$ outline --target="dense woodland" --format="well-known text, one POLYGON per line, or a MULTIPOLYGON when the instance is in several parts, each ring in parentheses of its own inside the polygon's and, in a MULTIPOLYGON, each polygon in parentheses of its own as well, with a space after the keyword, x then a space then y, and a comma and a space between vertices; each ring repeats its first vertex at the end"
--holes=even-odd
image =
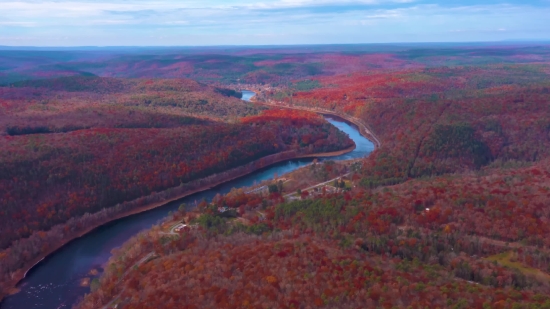
MULTIPOLYGON (((545 226, 549 213, 545 207, 550 199, 550 169, 547 161, 535 166, 503 170, 492 169, 466 175, 441 176, 424 180, 413 180, 390 188, 359 189, 340 194, 324 194, 318 198, 284 203, 276 193, 266 197, 234 193, 215 200, 216 208, 204 204, 198 230, 185 230, 178 236, 162 235, 160 226, 136 237, 116 252, 100 280, 78 308, 94 308, 116 297, 123 308, 314 308, 410 307, 471 308, 546 308, 550 306, 550 253, 547 242, 550 235, 545 226), (241 212, 259 207, 266 217, 258 216, 247 225, 221 218, 215 209, 221 205, 237 209, 241 212), (511 252, 523 268, 505 267, 485 257, 511 252), (131 267, 148 252, 154 252, 156 257, 136 267, 131 267)), ((168 220, 176 220, 189 215, 182 211, 171 216, 168 220)))
POLYGON ((77 308, 93 308, 113 301, 123 308, 482 308, 550 308, 550 231, 547 226, 550 215, 550 69, 546 63, 530 64, 413 68, 347 74, 296 80, 287 88, 264 87, 259 97, 284 106, 324 109, 362 119, 382 142, 382 146, 362 162, 362 167, 350 176, 356 186, 338 193, 321 192, 314 197, 301 196, 301 200, 287 201, 276 191, 262 196, 233 193, 215 200, 213 206, 203 203, 196 213, 177 212, 168 218, 168 222, 184 220, 199 227, 184 230, 178 235, 163 235, 161 225, 134 238, 116 252, 99 280, 77 308), (237 220, 217 211, 223 206, 233 208, 237 220), (139 258, 152 253, 150 260, 138 264, 139 258))
POLYGON ((349 148, 354 144, 348 137, 316 114, 305 112, 267 111, 226 95, 235 93, 205 86, 188 80, 123 81, 92 78, 63 78, 50 81, 35 81, 16 84, 25 88, 12 87, 1 89, 6 107, 1 121, 6 124, 6 134, 0 137, 0 250, 0 271, 3 294, 7 285, 33 260, 56 247, 62 241, 105 220, 110 216, 132 211, 132 205, 136 208, 147 206, 143 201, 133 204, 128 202, 172 188, 185 192, 185 188, 198 188, 193 182, 271 155, 286 154, 281 158, 291 158, 299 155, 334 151, 349 148), (134 89, 143 89, 143 96, 169 97, 179 103, 167 109, 160 103, 161 109, 156 109, 157 103, 130 102, 127 96, 138 96, 134 89), (47 110, 36 110, 32 107, 45 96, 56 102, 46 103, 47 110), (200 116, 209 116, 198 118, 187 115, 194 111, 200 116), (228 115, 237 120, 221 122, 228 115), (202 98, 209 98, 210 102, 201 103, 202 98), (32 96, 36 86, 37 98, 32 96))
POLYGON ((217 125, 201 126, 193 125, 175 129, 150 129, 146 130, 124 129, 94 129, 77 131, 61 135, 11 137, 4 145, 2 159, 2 209, 0 216, 5 219, 0 230, 3 236, 0 244, 4 249, 15 239, 27 237, 34 231, 43 230, 86 212, 92 213, 116 204, 213 174, 277 152, 309 146, 303 151, 322 152, 350 147, 350 143, 327 124, 320 123, 304 126, 288 126, 275 122, 261 122, 263 125, 217 125))
POLYGON ((0 134, 17 135, 33 133, 44 133, 67 132, 81 129, 98 128, 168 128, 191 124, 197 119, 189 118, 191 116, 206 119, 230 121, 236 122, 241 116, 256 115, 263 110, 240 100, 241 94, 234 91, 209 86, 187 79, 162 80, 158 79, 122 79, 74 76, 14 83, 8 87, 0 87, 0 128, 0 134))
POLYGON ((322 78, 318 81, 323 87, 307 91, 288 93, 267 93, 267 97, 287 105, 312 107, 331 110, 359 118, 365 121, 383 142, 382 147, 370 156, 366 162, 363 184, 369 186, 400 183, 410 178, 437 175, 480 168, 491 164, 496 165, 511 161, 533 162, 550 156, 550 84, 548 80, 550 67, 541 64, 536 66, 527 65, 417 69, 394 72, 350 75, 322 78))

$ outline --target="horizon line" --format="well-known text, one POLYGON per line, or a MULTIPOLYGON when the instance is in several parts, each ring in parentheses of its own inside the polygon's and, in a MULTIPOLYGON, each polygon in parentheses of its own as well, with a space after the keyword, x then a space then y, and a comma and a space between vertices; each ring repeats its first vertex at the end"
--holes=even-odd
POLYGON ((29 48, 37 49, 44 48, 72 49, 85 48, 103 49, 122 48, 222 48, 261 47, 290 47, 294 46, 298 47, 315 46, 355 46, 378 45, 416 45, 439 44, 443 45, 448 44, 452 45, 485 44, 496 44, 500 45, 505 44, 528 45, 533 44, 550 44, 550 39, 546 40, 510 40, 488 41, 441 41, 409 42, 382 42, 360 43, 317 43, 295 44, 243 44, 221 45, 0 45, 0 49, 6 48, 6 49, 29 48))

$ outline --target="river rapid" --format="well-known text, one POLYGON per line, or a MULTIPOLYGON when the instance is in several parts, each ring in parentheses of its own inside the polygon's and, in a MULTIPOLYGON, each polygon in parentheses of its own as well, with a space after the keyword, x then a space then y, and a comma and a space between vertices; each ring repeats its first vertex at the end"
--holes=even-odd
MULTIPOLYGON (((185 203, 192 206, 204 199, 210 201, 215 195, 228 193, 232 188, 238 188, 250 186, 257 182, 270 179, 276 174, 283 175, 309 163, 314 159, 297 159, 278 163, 240 178, 154 209, 117 220, 100 227, 82 237, 76 239, 42 261, 29 271, 19 286, 20 292, 5 299, 0 305, 0 309, 50 309, 71 308, 78 299, 90 291, 88 287, 80 287, 80 281, 84 278, 94 278, 89 272, 94 269, 99 270, 110 258, 112 249, 119 247, 130 238, 157 223, 167 216, 168 212, 177 210, 180 204, 185 203)), ((327 121, 349 135, 356 145, 356 149, 349 153, 335 157, 320 160, 346 160, 365 157, 374 150, 374 145, 360 134, 356 127, 340 120, 333 119, 326 116, 327 121)), ((254 96, 254 92, 244 91, 242 99, 248 101, 254 96)))

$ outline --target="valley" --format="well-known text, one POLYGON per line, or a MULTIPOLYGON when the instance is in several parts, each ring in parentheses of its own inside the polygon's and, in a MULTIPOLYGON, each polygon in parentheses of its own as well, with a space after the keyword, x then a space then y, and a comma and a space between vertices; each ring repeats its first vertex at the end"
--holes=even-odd
MULTIPOLYGON (((105 55, 98 65, 92 52, 66 63, 63 72, 49 67, 48 78, 32 63, 2 73, 0 92, 1 228, 0 272, 3 301, 0 308, 284 308, 547 308, 550 304, 550 231, 547 227, 550 216, 550 75, 548 46, 466 46, 455 48, 401 46, 378 51, 374 48, 337 46, 316 51, 305 48, 242 50, 169 52, 161 54, 105 55)), ((15 56, 4 51, 2 62, 15 56)))

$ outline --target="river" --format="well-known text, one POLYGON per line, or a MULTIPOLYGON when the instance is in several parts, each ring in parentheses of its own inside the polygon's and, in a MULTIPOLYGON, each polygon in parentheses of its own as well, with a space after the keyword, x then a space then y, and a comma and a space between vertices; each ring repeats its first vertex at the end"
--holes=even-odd
MULTIPOLYGON (((45 259, 29 271, 27 275, 20 285, 21 292, 6 298, 0 305, 0 309, 51 309, 70 308, 80 297, 89 292, 89 288, 79 286, 81 278, 91 277, 88 273, 93 269, 98 269, 107 262, 111 255, 112 249, 119 247, 131 237, 157 223, 167 216, 168 212, 176 210, 182 202, 191 205, 203 199, 210 200, 218 193, 223 194, 228 193, 231 189, 250 186, 257 182, 273 178, 274 174, 282 175, 310 163, 313 159, 298 159, 279 163, 216 187, 151 210, 115 221, 98 228, 82 237, 76 239, 45 259)), ((356 144, 356 149, 349 153, 343 155, 321 160, 345 160, 364 157, 374 150, 374 145, 360 134, 354 126, 342 121, 326 117, 328 121, 350 136, 356 144)), ((248 101, 255 93, 248 91, 243 91, 243 99, 248 101)))

